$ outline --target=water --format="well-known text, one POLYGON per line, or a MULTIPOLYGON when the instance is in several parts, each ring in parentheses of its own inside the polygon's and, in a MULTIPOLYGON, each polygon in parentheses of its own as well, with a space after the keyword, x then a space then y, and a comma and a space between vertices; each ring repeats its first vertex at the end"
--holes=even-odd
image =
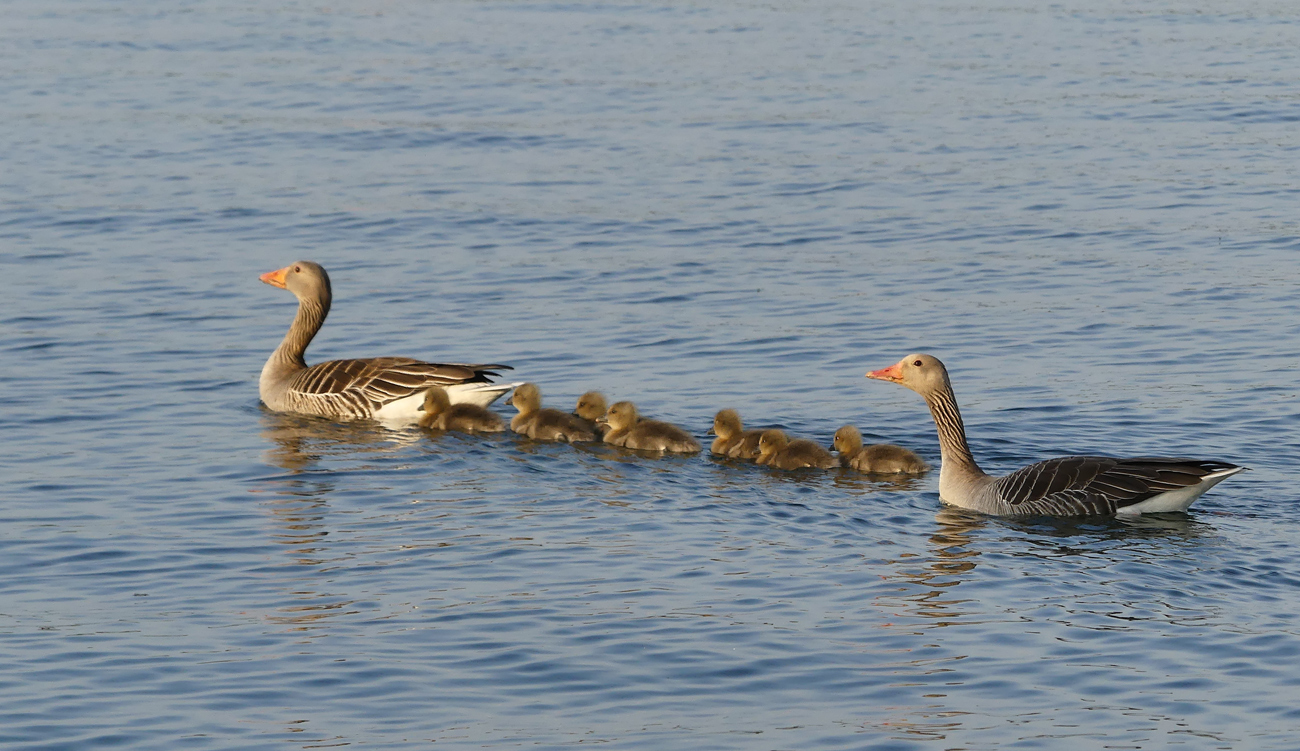
POLYGON ((1293 749, 1300 729, 1297 527, 1297 153, 1294 13, 1283 3, 1214 4, 796 3, 670 5, 490 3, 17 3, 0 26, 0 261, 3 265, 0 391, 0 743, 14 748, 460 748, 923 749, 1082 748, 1293 749), (835 473, 786 474, 692 458, 647 459, 602 449, 393 431, 267 413, 257 405, 256 374, 292 317, 292 298, 255 278, 300 257, 322 262, 333 274, 336 306, 309 358, 385 355, 512 363, 558 407, 593 387, 702 434, 718 407, 824 441, 845 421, 938 461, 935 432, 919 396, 861 375, 923 350, 947 362, 981 464, 997 473, 1061 453, 1188 454, 1250 465, 1181 516, 1132 520, 997 520, 940 508, 936 473, 896 485, 835 473))

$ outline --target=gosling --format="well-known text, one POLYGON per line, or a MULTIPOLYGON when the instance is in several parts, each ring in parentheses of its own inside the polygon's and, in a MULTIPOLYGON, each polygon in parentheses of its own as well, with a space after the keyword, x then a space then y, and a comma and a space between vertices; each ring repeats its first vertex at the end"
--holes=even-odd
POLYGON ((841 466, 866 473, 889 474, 921 474, 928 469, 926 463, 915 453, 905 448, 890 444, 882 444, 863 446, 861 434, 854 425, 844 425, 834 434, 833 447, 838 453, 841 466))
POLYGON ((587 428, 573 415, 554 409, 545 409, 541 407, 542 399, 540 390, 534 383, 524 383, 517 387, 507 404, 514 405, 519 412, 511 421, 510 426, 514 432, 536 440, 573 442, 598 440, 596 434, 587 428))
POLYGON ((665 422, 641 419, 633 402, 624 401, 612 404, 603 419, 610 429, 605 433, 604 441, 613 445, 642 450, 682 453, 695 453, 701 451, 701 444, 684 430, 665 422))
POLYGON ((598 422, 605 414, 607 410, 607 402, 603 394, 597 391, 588 391, 579 398, 573 415, 581 420, 582 424, 598 436, 603 436, 607 429, 607 426, 598 422))
POLYGON ((790 441, 782 430, 773 429, 762 432, 759 442, 760 454, 756 463, 780 469, 797 469, 809 467, 814 468, 827 469, 839 466, 834 457, 826 450, 812 441, 805 439, 790 441))
POLYGON ((496 414, 483 407, 474 404, 464 403, 452 404, 446 390, 439 386, 433 386, 428 389, 421 409, 424 413, 419 422, 419 426, 440 430, 446 430, 469 433, 479 433, 502 432, 505 428, 502 419, 496 414))
POLYGON ((745 431, 739 414, 734 409, 722 409, 716 415, 709 433, 717 436, 711 446, 711 453, 722 456, 752 460, 758 457, 758 441, 762 431, 758 430, 745 431))

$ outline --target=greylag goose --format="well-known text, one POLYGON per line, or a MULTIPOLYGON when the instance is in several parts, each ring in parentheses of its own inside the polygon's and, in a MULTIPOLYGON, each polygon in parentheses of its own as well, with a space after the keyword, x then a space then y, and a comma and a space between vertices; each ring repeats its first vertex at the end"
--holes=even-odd
POLYGON ((597 435, 583 425, 580 419, 574 415, 553 409, 541 408, 542 400, 540 389, 533 383, 524 383, 518 386, 507 403, 512 404, 519 412, 511 421, 511 428, 514 432, 537 440, 574 442, 579 441, 597 441, 597 435))
POLYGON ((780 469, 821 468, 826 469, 838 466, 836 460, 826 449, 807 439, 790 440, 782 430, 770 429, 762 432, 759 441, 759 454, 756 463, 780 469))
POLYGON ((446 390, 439 386, 432 386, 427 389, 424 403, 420 408, 424 415, 419 422, 420 427, 471 433, 504 431, 504 425, 500 416, 483 407, 474 404, 464 403, 452 404, 446 390))
POLYGON ((711 453, 721 456, 753 460, 758 457, 758 441, 762 431, 758 430, 745 431, 740 417, 737 411, 732 409, 723 409, 716 413, 712 427, 708 432, 717 436, 711 446, 711 453))
POLYGON ((597 391, 588 391, 579 398, 573 414, 582 420, 584 424, 598 436, 603 436, 608 426, 598 422, 605 414, 607 410, 607 402, 603 394, 597 391))
POLYGON ((613 445, 642 450, 682 453, 695 453, 701 450, 700 443, 682 429, 665 422, 641 419, 634 404, 628 400, 611 405, 602 420, 610 427, 603 440, 613 445))
POLYGON ((886 474, 919 474, 928 469, 924 461, 911 450, 892 444, 879 444, 863 446, 861 434, 854 425, 844 425, 834 434, 833 447, 839 454, 840 466, 867 473, 886 474))
POLYGON ((940 500, 952 505, 994 515, 1035 515, 1064 516, 1182 512, 1214 485, 1245 469, 1223 461, 1157 457, 1115 458, 1096 456, 1075 456, 1053 459, 1033 464, 1002 477, 990 477, 977 466, 969 449, 963 424, 945 366, 935 357, 916 353, 887 368, 866 373, 868 378, 899 383, 922 395, 929 406, 937 428, 941 451, 940 500))
POLYGON ((266 362, 259 380, 260 399, 272 410, 341 419, 372 418, 388 422, 417 423, 424 414, 419 409, 430 386, 443 386, 454 403, 470 403, 487 406, 512 388, 513 384, 493 384, 490 379, 509 366, 496 364, 440 364, 399 357, 338 360, 307 366, 303 354, 325 320, 333 298, 330 280, 324 268, 314 262, 300 261, 260 276, 262 282, 294 293, 300 305, 288 333, 266 362))

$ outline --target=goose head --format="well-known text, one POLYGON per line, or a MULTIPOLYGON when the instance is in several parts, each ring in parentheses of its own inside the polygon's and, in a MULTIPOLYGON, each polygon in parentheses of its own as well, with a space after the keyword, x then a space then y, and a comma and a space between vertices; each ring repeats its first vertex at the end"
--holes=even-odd
POLYGON ((307 261, 297 261, 288 266, 263 274, 259 277, 262 282, 292 292, 299 300, 308 299, 322 300, 327 302, 332 299, 332 289, 329 277, 324 268, 315 262, 307 261))
POLYGON ((911 354, 892 366, 867 373, 866 377, 900 384, 924 396, 946 390, 951 388, 947 371, 942 362, 933 356, 925 354, 911 354))

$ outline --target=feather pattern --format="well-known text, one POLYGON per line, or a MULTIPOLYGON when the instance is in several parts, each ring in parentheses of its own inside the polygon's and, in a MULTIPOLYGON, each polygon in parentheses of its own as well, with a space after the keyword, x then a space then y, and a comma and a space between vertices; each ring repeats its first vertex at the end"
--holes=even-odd
POLYGON ((1070 456, 1036 463, 994 480, 987 490, 1014 513, 1042 515, 1097 515, 1114 514, 1166 492, 1196 486, 1212 474, 1233 469, 1235 465, 1220 461, 1179 458, 1144 457, 1123 459, 1097 456, 1070 456))

